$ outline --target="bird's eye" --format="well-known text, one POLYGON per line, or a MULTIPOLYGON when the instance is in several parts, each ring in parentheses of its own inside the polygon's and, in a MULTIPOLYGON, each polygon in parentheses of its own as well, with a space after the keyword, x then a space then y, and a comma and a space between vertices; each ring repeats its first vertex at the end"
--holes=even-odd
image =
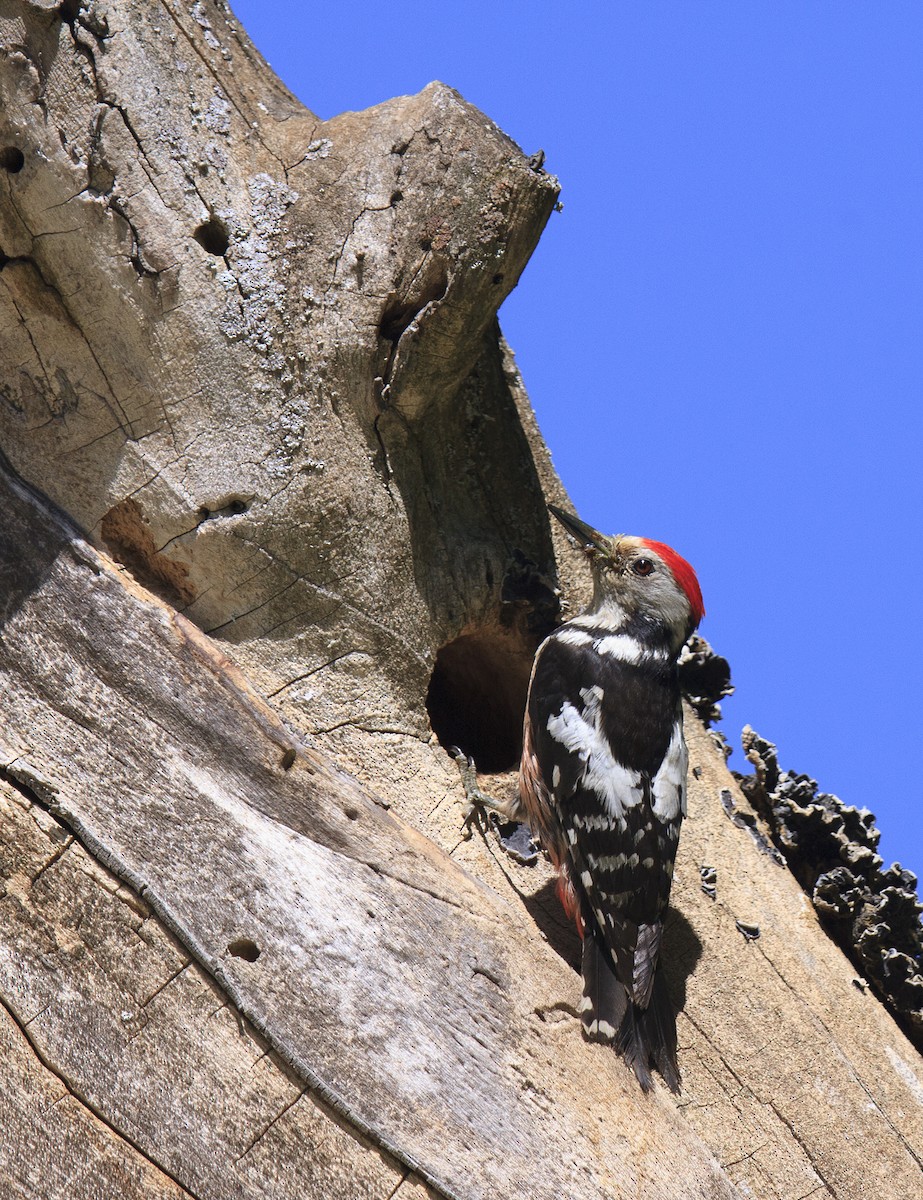
POLYGON ((654 564, 651 559, 642 557, 637 559, 632 562, 631 569, 636 575, 644 577, 652 574, 654 570, 654 564))

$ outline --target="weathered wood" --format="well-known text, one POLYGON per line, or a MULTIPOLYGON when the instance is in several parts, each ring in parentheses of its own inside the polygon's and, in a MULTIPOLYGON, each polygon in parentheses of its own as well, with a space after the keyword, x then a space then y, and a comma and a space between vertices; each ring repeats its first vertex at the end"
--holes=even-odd
POLYGON ((688 719, 691 763, 701 774, 692 784, 675 904, 700 941, 700 957, 687 982, 685 1010, 679 1021, 685 1086, 680 1103, 688 1120, 726 1166, 727 1174, 759 1196, 827 1195, 840 1198, 873 1195, 897 1198, 916 1194, 923 1175, 923 1061, 881 1004, 858 985, 851 964, 823 931, 813 907, 788 870, 758 850, 751 833, 731 823, 721 803, 721 790, 729 790, 738 809, 750 811, 709 737, 693 719, 688 719), (706 864, 717 867, 717 899, 710 900, 699 887, 698 868, 706 864), (735 922, 758 926, 759 938, 747 942, 735 922))
MULTIPOLYGON (((545 1001, 528 974, 535 956, 555 973, 554 955, 524 940, 522 925, 505 920, 507 906, 288 731, 194 626, 136 591, 13 480, 5 478, 1 502, 8 518, 0 536, 0 568, 6 607, 0 663, 0 687, 17 699, 1 733, 4 773, 143 899, 225 994, 221 998, 196 971, 164 976, 163 984, 197 990, 197 1022, 210 1017, 230 999, 311 1091, 382 1150, 450 1196, 603 1197, 612 1179, 617 1194, 627 1194, 634 1178, 644 1178, 646 1194, 673 1196, 675 1139, 684 1144, 687 1195, 729 1195, 704 1149, 678 1122, 668 1100, 637 1095, 626 1077, 599 1078, 574 1107, 573 1077, 596 1075, 594 1048, 584 1045, 568 1020, 566 1057, 553 1057, 543 1035, 560 1004, 545 1001), (618 1143, 598 1144, 595 1118, 618 1095, 621 1108, 618 1143)), ((177 1060, 165 1044, 162 1063, 133 1064, 131 1031, 144 995, 122 1009, 104 994, 105 976, 86 989, 76 1011, 68 1011, 77 991, 32 999, 18 990, 42 978, 41 957, 26 937, 15 941, 3 992, 12 1011, 43 1012, 32 1033, 37 1046, 112 1122, 133 1128, 132 1141, 197 1195, 221 1194, 193 1150, 206 1133, 201 1124, 180 1147, 175 1088, 152 1104, 148 1087, 177 1060)))
POLYGON ((147 904, 94 861, 58 821, 7 783, 0 783, 4 948, 0 956, 0 1024, 5 1050, 0 1071, 4 1118, 0 1127, 0 1191, 4 1195, 78 1198, 214 1196, 233 1198, 307 1194, 382 1199, 391 1197, 405 1171, 332 1117, 251 1032, 244 1038, 225 998, 153 916, 147 904), (112 1070, 117 1070, 121 1086, 112 1087, 112 1070), (183 1187, 168 1176, 182 1174, 183 1187))
POLYGON ((140 1200, 181 1200, 190 1194, 172 1181, 74 1097, 67 1083, 42 1064, 33 1052, 25 1032, 0 1005, 0 1053, 4 1067, 0 1073, 0 1100, 4 1115, 4 1136, 0 1137, 0 1179, 5 1197, 30 1197, 43 1194, 67 1196, 71 1200, 106 1200, 113 1195, 140 1200))
POLYGON ((556 180, 537 170, 494 124, 444 85, 322 123, 283 89, 221 4, 99 0, 73 17, 8 2, 0 10, 0 140, 24 157, 21 171, 0 173, 0 358, 12 365, 0 387, 4 450, 21 474, 63 506, 94 538, 201 626, 234 643, 259 641, 264 662, 289 679, 311 673, 312 702, 301 706, 302 723, 319 730, 345 722, 425 733, 411 696, 426 690, 435 649, 469 623, 496 609, 512 549, 550 568, 550 542, 534 470, 513 405, 503 403, 494 313, 518 279, 557 197, 556 180))

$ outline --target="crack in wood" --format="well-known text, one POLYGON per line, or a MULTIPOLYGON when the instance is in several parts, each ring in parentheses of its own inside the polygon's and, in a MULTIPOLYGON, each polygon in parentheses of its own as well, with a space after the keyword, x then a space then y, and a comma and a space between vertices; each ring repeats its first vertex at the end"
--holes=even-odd
MULTIPOLYGON (((227 89, 227 77, 219 77, 213 65, 202 49, 198 41, 190 32, 175 13, 169 12, 170 18, 206 71, 211 76, 222 95, 233 107, 250 135, 254 134, 267 154, 278 162, 285 174, 286 170, 284 161, 266 144, 255 121, 244 113, 236 99, 227 89)), ((234 23, 229 22, 227 28, 240 47, 241 35, 234 23)), ((232 15, 229 10, 226 10, 228 16, 232 15)))
MULTIPOLYGON (((224 630, 267 606, 293 587, 299 584, 308 589, 316 596, 328 601, 335 606, 333 612, 327 614, 327 620, 344 609, 354 623, 363 625, 374 633, 380 634, 397 647, 419 665, 428 671, 432 663, 409 641, 395 629, 370 615, 324 584, 315 582, 303 575, 297 575, 294 579, 270 597, 249 609, 202 631, 210 637, 218 635, 224 630)), ((307 608, 300 612, 289 612, 283 620, 272 626, 260 630, 261 636, 266 636, 276 629, 294 622, 313 611, 307 608)), ((292 574, 292 568, 282 559, 270 553, 265 546, 259 546, 260 552, 271 558, 274 565, 292 574)))
POLYGON ((834 1200, 840 1200, 838 1194, 818 1166, 810 1148, 796 1129, 794 1123, 781 1112, 774 1101, 769 1101, 768 1106, 787 1129, 793 1139, 802 1151, 811 1169, 834 1200))
POLYGON ((186 971, 190 964, 190 960, 186 960, 163 981, 146 999, 137 1001, 139 1009, 143 1010, 172 983, 181 975, 186 971))
POLYGON ((19 1031, 37 1060, 61 1085, 65 1090, 64 1094, 56 1099, 55 1104, 69 1095, 73 1098, 120 1141, 162 1175, 173 1183, 188 1200, 200 1200, 199 1196, 191 1190, 165 1165, 140 1145, 135 1139, 112 1123, 105 1114, 90 1098, 79 1091, 55 1066, 38 1046, 29 1029, 31 1021, 23 1023, 5 996, 0 995, 0 1007, 19 1031))
MULTIPOLYGON (((686 1012, 685 1017, 717 1056, 722 1065, 740 1085, 740 1090, 745 1092, 760 1106, 769 1109, 786 1129, 803 1154, 808 1165, 821 1183, 804 1195, 813 1196, 821 1187, 835 1200, 840 1200, 838 1193, 820 1169, 809 1145, 798 1131, 793 1121, 786 1117, 773 1100, 761 1101, 733 1070, 718 1049, 696 1022, 686 1012)), ((732 1096, 712 1072, 709 1072, 735 1109, 744 1117, 745 1115, 735 1102, 736 1094, 732 1096)), ((764 1144, 731 1163, 725 1164, 725 1170, 750 1158, 761 1149, 766 1148, 764 1144)), ((908 1146, 909 1153, 916 1159, 912 1149, 908 1146)))
POLYGON ((255 1135, 246 1148, 234 1161, 235 1166, 241 1162, 279 1120, 295 1106, 307 1093, 308 1089, 304 1086, 293 1099, 289 1102, 255 1135))
POLYGON ((53 784, 34 775, 25 764, 15 760, 0 769, 0 775, 38 807, 47 812, 68 830, 88 854, 123 884, 135 891, 195 962, 226 996, 236 1012, 243 1036, 246 1022, 316 1097, 350 1126, 353 1131, 423 1180, 443 1200, 467 1200, 392 1138, 385 1130, 363 1116, 337 1089, 322 1078, 295 1047, 289 1044, 253 1006, 215 958, 166 901, 150 888, 146 881, 113 850, 105 845, 78 815, 62 803, 53 784))
MULTIPOLYGON (((756 949, 770 968, 811 1022, 820 1027, 832 1046, 836 1048, 854 1083, 861 1089, 882 1119, 915 1163, 923 1170, 923 1160, 900 1130, 894 1124, 879 1104, 849 1058, 840 1048, 839 1043, 820 1015, 786 978, 769 955, 762 943, 752 942, 756 949)), ((715 1052, 724 1066, 744 1089, 746 1086, 733 1071, 717 1049, 687 1012, 686 1017, 704 1040, 715 1052)), ((717 904, 733 919, 734 913, 719 900, 717 904)), ((726 1089, 722 1089, 729 1096, 726 1089)))
POLYGON ((423 885, 401 877, 386 870, 378 863, 362 859, 355 859, 352 861, 363 862, 373 870, 376 875, 386 878, 417 893, 428 896, 433 899, 465 913, 473 919, 477 921, 485 922, 490 925, 494 924, 494 918, 486 916, 469 907, 464 904, 423 885))
POLYGON ((795 1000, 806 1012, 811 1020, 823 1030, 839 1055, 847 1069, 852 1080, 865 1094, 877 1113, 917 1165, 923 1170, 923 1160, 899 1129, 894 1124, 877 1101, 848 1056, 844 1052, 823 1019, 794 988, 775 964, 762 945, 756 946, 765 961, 795 1000))
POLYGON ((151 1023, 146 1020, 141 1022, 137 1029, 126 1037, 126 1045, 130 1045, 148 1029, 151 1023))
POLYGON ((714 1053, 721 1064, 738 1086, 737 1092, 732 1093, 715 1074, 711 1072, 703 1060, 703 1066, 715 1081, 719 1088, 738 1113, 744 1116, 743 1112, 736 1103, 737 1098, 744 1093, 753 1099, 755 1103, 761 1104, 758 1098, 746 1082, 740 1077, 705 1031, 685 1009, 682 1016, 694 1028, 701 1039, 714 1053))
POLYGON ((73 837, 68 837, 62 845, 57 848, 39 868, 35 874, 30 878, 30 887, 34 888, 36 884, 45 872, 56 864, 67 852, 74 843, 73 837))
POLYGON ((405 1171, 401 1176, 394 1188, 393 1188, 383 1200, 394 1200, 394 1198, 410 1176, 410 1171, 405 1171))
MULTIPOLYGON (((83 342, 109 392, 110 401, 106 396, 95 393, 125 436, 128 441, 136 440, 132 422, 125 411, 83 327, 75 317, 67 303, 68 299, 56 284, 45 275, 37 259, 32 254, 18 257, 15 261, 23 263, 33 270, 43 286, 56 297, 61 312, 74 332, 83 342)), ((10 291, 11 300, 35 351, 38 363, 48 381, 48 376, 24 317, 10 291)), ((35 235, 23 217, 11 193, 8 197, 32 243, 33 250, 41 235, 35 235)))
POLYGON ((362 653, 358 650, 348 650, 329 659, 317 666, 299 674, 290 680, 282 684, 274 690, 267 693, 267 698, 274 698, 284 691, 342 660, 351 656, 362 653))
POLYGON ((764 1142, 752 1150, 738 1158, 729 1162, 722 1164, 722 1168, 726 1170, 746 1162, 754 1157, 758 1153, 766 1148, 770 1143, 764 1142))
POLYGON ((46 1012, 52 1007, 52 1002, 47 1003, 40 1010, 20 1024, 23 1031, 36 1021, 46 1012))
MULTIPOLYGON (((40 351, 37 345, 25 315, 20 307, 12 288, 8 288, 8 295, 19 319, 21 326, 29 341, 38 366, 44 376, 49 392, 53 389, 52 381, 40 351)), ((29 256, 14 260, 7 260, 7 262, 15 261, 28 264, 40 274, 33 259, 29 256)))

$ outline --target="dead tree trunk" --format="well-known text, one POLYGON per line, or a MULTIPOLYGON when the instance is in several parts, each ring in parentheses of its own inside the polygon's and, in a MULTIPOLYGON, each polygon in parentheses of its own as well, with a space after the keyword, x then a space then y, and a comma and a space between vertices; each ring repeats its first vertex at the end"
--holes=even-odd
POLYGON ((716 747, 690 715, 694 788, 678 866, 669 949, 680 1016, 683 1096, 641 1095, 618 1059, 579 1038, 574 936, 558 914, 547 866, 514 866, 489 838, 462 839, 459 778, 443 747, 457 742, 508 787, 532 652, 558 615, 557 578, 579 602, 580 569, 547 526, 545 497, 563 499, 495 319, 554 206, 557 186, 486 118, 444 86, 320 123, 279 85, 223 4, 152 0, 0 1, 0 574, 0 1113, 0 1194, 27 1197, 365 1197, 552 1198, 757 1196, 908 1197, 919 1188, 923 1137, 921 1060, 824 934, 792 877, 723 814, 721 791, 746 807, 716 747), (699 890, 699 866, 717 868, 717 901, 699 890), (735 921, 759 925, 759 940, 744 941, 735 921))

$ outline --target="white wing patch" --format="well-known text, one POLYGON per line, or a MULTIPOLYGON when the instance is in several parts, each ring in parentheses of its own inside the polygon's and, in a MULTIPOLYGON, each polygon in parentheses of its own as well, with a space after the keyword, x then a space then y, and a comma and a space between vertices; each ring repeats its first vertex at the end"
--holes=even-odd
POLYGON ((603 654, 629 664, 638 664, 645 652, 643 647, 637 640, 626 634, 620 633, 618 634, 610 634, 598 639, 594 643, 594 648, 598 653, 603 654))
POLYGON ((650 650, 634 638, 624 633, 610 634, 598 639, 594 643, 594 649, 599 653, 631 665, 639 665, 644 658, 650 660, 663 659, 664 655, 658 651, 650 650))
POLYGON ((601 726, 603 691, 597 684, 580 691, 585 707, 582 712, 568 702, 564 703, 559 713, 548 717, 547 732, 568 751, 578 755, 585 767, 578 781, 584 786, 593 790, 601 799, 610 817, 624 826, 626 809, 637 805, 643 797, 640 773, 627 768, 615 760, 601 726))
POLYGON ((555 641, 561 643, 576 646, 589 645, 593 643, 593 637, 582 629, 565 627, 558 630, 552 635, 555 641))
MULTIPOLYGON (((646 647, 636 639, 625 633, 608 633, 601 636, 593 636, 588 630, 581 628, 577 621, 571 621, 551 635, 556 642, 572 646, 592 646, 596 653, 610 657, 630 665, 638 665, 645 659, 652 661, 664 660, 666 656, 664 652, 646 647)), ((599 624, 594 627, 598 635, 599 624)))
POLYGON ((670 743, 663 760, 652 782, 653 812, 662 822, 673 822, 681 815, 686 816, 686 787, 688 760, 688 754, 683 735, 682 717, 675 722, 670 743))

